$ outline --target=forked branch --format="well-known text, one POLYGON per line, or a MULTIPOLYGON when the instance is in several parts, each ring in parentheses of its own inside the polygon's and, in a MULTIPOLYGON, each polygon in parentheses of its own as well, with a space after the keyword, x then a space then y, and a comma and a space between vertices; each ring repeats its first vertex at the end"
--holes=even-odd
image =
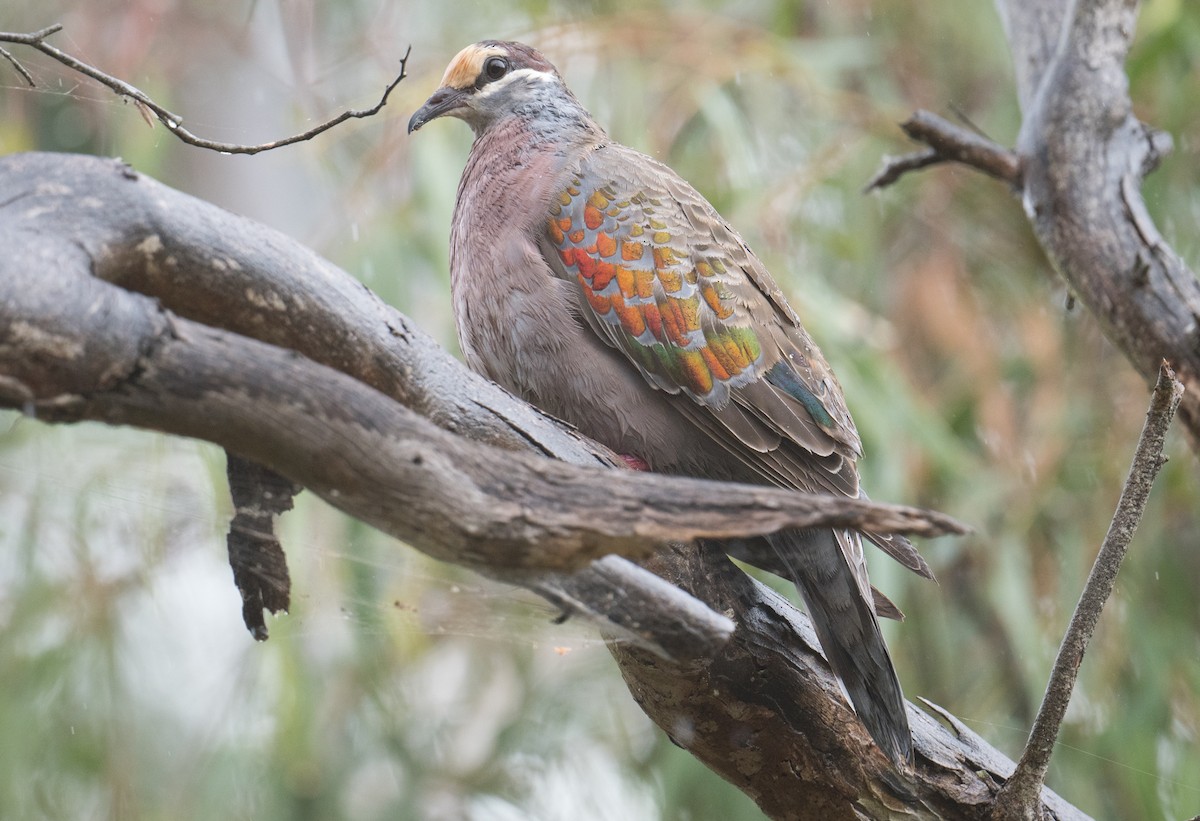
MULTIPOLYGON (((876 818, 978 817, 981 802, 1013 765, 959 726, 950 731, 914 709, 909 712, 917 755, 911 783, 902 783, 844 701, 801 613, 742 573, 716 551, 657 549, 659 577, 612 555, 570 574, 536 568, 576 566, 569 543, 572 539, 591 555, 653 536, 637 526, 647 505, 674 510, 684 489, 626 470, 597 470, 606 457, 580 438, 467 370, 406 320, 325 260, 269 229, 155 183, 116 161, 43 153, 0 159, 0 187, 15 194, 0 210, 0 283, 0 342, 17 336, 29 355, 0 343, 0 391, 7 404, 67 418, 89 411, 105 421, 144 424, 215 439, 302 481, 368 522, 409 521, 386 529, 439 555, 538 591, 567 612, 588 613, 602 622, 633 695, 675 738, 779 818, 847 817, 867 807, 876 818), (463 439, 415 419, 418 414, 474 439, 512 449, 478 475, 480 449, 444 442, 463 439), (85 371, 72 352, 89 357, 120 347, 133 367, 87 370, 101 381, 71 382, 85 371), (471 496, 481 509, 468 515, 432 516, 421 499, 471 496), (486 566, 487 516, 501 526, 502 564, 486 566), (565 555, 518 546, 539 528, 565 555), (572 506, 597 528, 587 536, 570 519, 572 506), (599 532, 632 524, 605 546, 599 532), (520 481, 536 494, 523 505, 520 481), (241 433, 228 423, 243 409, 241 433), (535 457, 537 453, 558 456, 572 465, 535 457)), ((786 499, 772 499, 763 514, 778 521, 797 512, 786 499)), ((1046 790, 1042 797, 1060 819, 1082 816, 1046 790)), ((675 515, 694 533, 699 521, 693 509, 675 515)))
POLYGON ((1149 485, 1161 462, 1162 433, 1177 408, 1195 451, 1200 447, 1200 282, 1158 231, 1141 196, 1141 182, 1170 148, 1170 139, 1139 122, 1133 114, 1124 64, 1134 33, 1139 4, 1133 0, 997 0, 1016 68, 1017 92, 1024 117, 1014 152, 985 143, 980 154, 968 150, 975 136, 920 111, 904 127, 907 134, 930 146, 912 159, 886 160, 870 187, 889 185, 908 171, 952 159, 1009 182, 1019 194, 1031 226, 1052 265, 1065 278, 1073 294, 1093 312, 1108 337, 1148 381, 1157 378, 1152 407, 1118 511, 1065 637, 1036 723, 1018 769, 1004 789, 994 809, 996 819, 1037 818, 1042 813, 1036 800, 1082 656, 1138 519, 1149 485), (1161 365, 1170 361, 1180 382, 1161 365))
POLYGON ((898 157, 885 157, 880 168, 863 189, 868 192, 890 186, 907 173, 945 162, 956 162, 975 169, 1018 188, 1021 180, 1021 161, 1016 153, 974 132, 927 111, 919 110, 899 126, 909 137, 929 147, 898 157))
MULTIPOLYGON (((149 123, 154 117, 186 144, 223 153, 252 155, 308 140, 350 119, 373 117, 385 106, 392 91, 406 76, 407 63, 411 50, 411 45, 400 61, 400 72, 386 87, 379 101, 370 108, 348 110, 304 132, 284 138, 255 145, 248 145, 209 140, 195 135, 183 125, 184 118, 168 110, 138 88, 95 67, 47 43, 46 39, 64 28, 60 23, 29 33, 0 32, 0 42, 25 45, 44 53, 60 63, 104 85, 121 97, 134 102, 149 123)), ((8 51, 0 48, 0 54, 18 71, 31 87, 36 87, 36 83, 28 70, 8 51)))

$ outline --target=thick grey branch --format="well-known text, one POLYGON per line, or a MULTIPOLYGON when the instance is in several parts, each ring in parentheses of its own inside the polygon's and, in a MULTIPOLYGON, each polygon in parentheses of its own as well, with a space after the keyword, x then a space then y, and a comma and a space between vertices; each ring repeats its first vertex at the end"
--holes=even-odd
POLYGON ((65 248, 57 258, 47 249, 44 260, 68 277, 70 296, 63 295, 63 279, 7 271, 0 278, 0 299, 6 307, 0 370, 9 381, 0 402, 51 421, 95 420, 148 428, 211 441, 287 476, 343 510, 442 559, 481 569, 571 571, 610 553, 641 559, 672 539, 742 537, 793 527, 841 525, 873 530, 936 533, 957 526, 947 517, 904 507, 642 473, 583 467, 472 443, 447 432, 359 381, 289 351, 170 315, 153 300, 84 275, 68 276, 87 260, 65 248), (604 506, 585 503, 602 486, 604 506))
MULTIPOLYGON (((613 647, 631 693, 645 712, 677 743, 753 798, 768 816, 775 819, 987 819, 998 785, 1010 775, 1015 765, 945 711, 937 711, 949 729, 909 704, 909 717, 916 753, 916 768, 899 775, 871 740, 840 693, 840 687, 821 655, 809 622, 783 599, 737 570, 719 550, 673 550, 656 557, 647 565, 720 611, 731 614, 737 627, 733 637, 713 658, 679 663, 653 659, 633 645, 613 647)), ((1041 792, 1047 818, 1085 820, 1086 816, 1047 789, 1041 792)))
MULTIPOLYGON (((75 242, 44 248, 63 257, 55 267, 60 277, 74 277, 70 299, 58 295, 63 283, 14 271, 5 280, 7 307, 24 324, 10 332, 4 373, 26 385, 20 396, 41 416, 114 420, 207 439, 276 469, 356 516, 395 534, 398 512, 385 512, 392 502, 428 506, 437 487, 462 510, 428 510, 430 516, 452 515, 461 525, 446 520, 434 535, 449 542, 419 545, 450 560, 475 566, 569 571, 605 554, 644 556, 668 539, 747 537, 788 527, 847 526, 880 532, 961 533, 963 527, 944 515, 860 500, 807 495, 766 487, 729 485, 627 471, 605 472, 519 454, 499 454, 451 435, 357 379, 284 350, 162 312, 161 307, 174 302, 197 314, 197 307, 170 287, 165 272, 188 267, 188 259, 170 255, 163 234, 149 232, 105 243, 94 259, 83 259, 75 242), (91 276, 91 269, 114 269, 159 279, 154 301, 91 276), (430 491, 404 500, 368 499, 374 487, 407 486, 430 491), (38 339, 54 337, 60 357, 21 358, 38 339), (582 504, 602 481, 604 507, 582 504), (268 408, 274 419, 251 418, 254 403, 268 408), (96 323, 97 311, 122 317, 119 323, 96 323), (352 440, 373 456, 339 450, 352 440), (409 474, 396 463, 406 460, 418 469, 409 474), (348 491, 360 487, 361 501, 348 491)), ((235 257, 215 256, 205 260, 204 270, 218 269, 207 284, 223 304, 245 297, 254 311, 298 301, 305 306, 278 326, 310 332, 311 306, 326 307, 319 283, 294 279, 295 293, 281 292, 288 284, 257 281, 235 290, 219 275, 222 268, 260 277, 265 269, 235 257)), ((68 188, 47 190, 44 179, 40 193, 9 205, 16 230, 43 229, 67 216, 79 193, 68 188)), ((166 192, 150 180, 125 180, 123 168, 111 167, 110 176, 130 190, 138 187, 161 207, 166 192)), ((332 363, 349 354, 344 338, 321 355, 332 363)), ((232 325, 228 311, 220 311, 211 324, 232 325)), ((246 328, 263 325, 261 313, 246 328)))
MULTIPOLYGON (((1200 450, 1200 282, 1158 232, 1141 196, 1141 182, 1170 148, 1170 138, 1140 123, 1133 115, 1124 63, 1131 44, 1139 5, 1136 0, 997 0, 1016 68, 1017 89, 1024 118, 1016 144, 1021 170, 1019 189, 1027 216, 1050 261, 1103 325, 1106 334, 1149 381, 1158 373, 1154 404, 1118 512, 1067 632, 1018 773, 1003 792, 996 808, 996 818, 1034 818, 1042 815, 1036 799, 1087 642, 1138 519, 1148 485, 1159 467, 1161 435, 1177 404, 1194 449, 1200 450), (1165 361, 1175 368, 1183 386, 1170 387, 1164 375, 1165 361)), ((918 138, 933 146, 939 131, 918 138)))
POLYGON ((1018 69, 1018 87, 1026 114, 1016 146, 1025 163, 1024 207, 1036 234, 1052 263, 1102 324, 1108 337, 1120 348, 1149 383, 1165 358, 1186 387, 1179 414, 1195 450, 1200 450, 1200 282, 1159 233, 1140 194, 1142 180, 1170 147, 1170 138, 1143 125, 1133 116, 1124 64, 1133 35, 1139 5, 1133 0, 1079 0, 1073 7, 1050 0, 1014 0, 1000 4, 1018 69), (1060 21, 1058 28, 1046 28, 1047 21, 1060 21))
POLYGON ((1200 447, 1200 282, 1158 232, 1147 211, 1140 192, 1142 177, 1155 166, 1169 142, 1134 118, 1123 63, 1133 33, 1137 5, 1129 2, 1078 2, 1062 45, 1047 70, 1034 106, 1028 112, 1018 139, 1018 150, 1027 163, 1023 204, 1036 234, 1048 256, 1082 302, 1097 316, 1109 337, 1148 380, 1152 380, 1162 359, 1169 360, 1187 389, 1179 413, 1191 436, 1193 447, 1200 447))
POLYGON ((1028 218, 1048 258, 1147 382, 1153 382, 1161 360, 1169 361, 1186 387, 1179 414, 1195 450, 1200 451, 1200 281, 1158 232, 1140 193, 1142 180, 1171 148, 1171 138, 1140 123, 1133 115, 1124 64, 1133 34, 1139 4, 1134 0, 1080 0, 1072 4, 1051 0, 996 0, 1013 56, 1024 117, 1015 154, 922 111, 903 126, 907 134, 932 147, 927 151, 897 159, 887 158, 869 187, 883 187, 907 172, 950 158, 1012 183, 1020 194, 1028 218))

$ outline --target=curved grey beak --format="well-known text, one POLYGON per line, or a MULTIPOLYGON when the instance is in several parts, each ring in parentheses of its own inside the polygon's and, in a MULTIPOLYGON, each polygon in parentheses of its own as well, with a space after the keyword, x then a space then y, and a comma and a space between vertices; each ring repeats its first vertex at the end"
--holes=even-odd
POLYGON ((465 100, 468 94, 468 90, 443 87, 433 93, 421 108, 413 114, 408 124, 408 134, 413 133, 428 122, 445 115, 465 106, 465 100))

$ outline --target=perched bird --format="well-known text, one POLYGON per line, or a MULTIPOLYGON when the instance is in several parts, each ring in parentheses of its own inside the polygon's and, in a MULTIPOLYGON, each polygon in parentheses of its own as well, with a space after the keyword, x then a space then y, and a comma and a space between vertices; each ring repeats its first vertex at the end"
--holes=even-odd
MULTIPOLYGON (((439 87, 409 121, 410 134, 438 116, 466 120, 476 135, 459 186, 451 233, 452 298, 460 345, 470 367, 618 452, 634 465, 661 472, 763 484, 852 497, 862 497, 856 465, 862 447, 835 376, 763 264, 703 196, 668 167, 611 139, 568 89, 558 72, 538 51, 517 42, 486 41, 464 48, 449 65, 439 87)), ((772 557, 763 564, 794 582, 805 601, 826 656, 875 742, 895 762, 911 760, 912 744, 903 698, 875 613, 899 614, 883 596, 873 601, 859 533, 845 530, 790 530, 768 537, 772 557)), ((927 565, 903 537, 870 537, 887 552, 921 575, 931 576, 927 565)))

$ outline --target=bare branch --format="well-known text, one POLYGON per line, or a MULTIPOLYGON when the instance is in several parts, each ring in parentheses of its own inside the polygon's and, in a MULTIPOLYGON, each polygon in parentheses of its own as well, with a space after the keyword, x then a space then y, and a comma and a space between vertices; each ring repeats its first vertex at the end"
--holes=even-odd
POLYGON ((31 75, 25 67, 5 49, 0 48, 0 55, 11 64, 14 68, 26 81, 30 87, 37 87, 31 75))
POLYGON ((904 174, 947 161, 948 160, 931 147, 919 151, 899 156, 884 155, 880 169, 875 173, 863 188, 863 194, 890 186, 899 180, 904 174))
MULTIPOLYGON (((643 555, 667 539, 701 534, 707 520, 714 534, 752 531, 783 520, 812 522, 790 493, 743 487, 716 507, 686 501, 697 486, 622 470, 597 474, 595 468, 616 460, 464 367, 348 275, 281 235, 144 178, 119 162, 61 155, 21 155, 0 160, 0 173, 13 197, 0 211, 0 229, 20 235, 5 245, 17 250, 3 258, 6 316, 25 315, 23 329, 42 329, 24 340, 58 340, 43 356, 13 346, 0 367, 6 403, 53 417, 93 416, 209 439, 327 495, 333 504, 438 556, 538 590, 567 609, 613 621, 611 575, 596 573, 569 583, 561 575, 607 553, 643 555), (484 458, 493 465, 471 479, 475 461, 461 439, 431 426, 404 406, 478 441, 570 460, 575 467, 511 452, 484 458), (475 513, 423 507, 440 492, 449 500, 479 508, 475 513), (585 528, 573 512, 602 486, 608 505, 584 510, 585 528), (70 286, 36 275, 47 266, 73 280, 70 286), (744 508, 736 494, 752 490, 758 501, 744 508), (214 328, 261 336, 267 346, 214 328), (194 322, 162 312, 164 308, 185 312, 194 322), (438 529, 443 516, 456 536, 438 529), (286 343, 305 357, 275 347, 286 343)), ((869 512, 885 530, 913 519, 907 509, 885 506, 869 512)), ((652 575, 630 568, 646 577, 643 591, 631 591, 631 602, 680 603, 650 589, 652 575)), ((631 629, 666 622, 649 616, 647 607, 627 614, 631 629)), ((866 510, 852 500, 827 512, 859 521, 866 510)), ((688 642, 685 629, 671 637, 650 637, 675 654, 688 642)), ((721 624, 695 627, 701 636, 718 637, 721 624)))
POLYGON ((1084 0, 1070 5, 1054 0, 997 0, 1017 70, 1018 93, 1024 115, 1015 153, 921 110, 902 126, 908 135, 929 145, 939 159, 926 152, 884 161, 869 188, 890 184, 906 172, 944 159, 957 161, 1013 184, 1020 192, 1027 217, 1051 264, 1101 323, 1106 334, 1148 382, 1153 382, 1161 360, 1170 360, 1187 388, 1178 412, 1194 451, 1200 452, 1200 280, 1159 233, 1141 195, 1142 180, 1171 148, 1171 138, 1139 122, 1133 115, 1124 63, 1133 35, 1139 3, 1128 0, 1084 0))
POLYGON ((0 371, 11 381, 0 401, 50 421, 92 420, 126 424, 209 440, 287 476, 346 512, 441 559, 473 567, 568 572, 609 554, 643 558, 673 539, 751 537, 785 528, 840 527, 931 535, 965 530, 949 517, 902 506, 644 473, 586 468, 471 443, 444 431, 353 378, 278 348, 172 316, 151 300, 88 277, 71 281, 72 298, 52 299, 45 287, 16 271, 1 277, 0 292, 8 315, 0 357, 0 371), (604 507, 585 502, 602 485, 604 507), (111 322, 107 333, 87 312, 111 322))
MULTIPOLYGON (((46 243, 60 260, 56 268, 60 277, 72 277, 72 299, 38 300, 47 280, 22 272, 18 254, 9 255, 13 271, 1 284, 11 293, 5 306, 59 339, 91 344, 94 359, 30 360, 20 338, 0 355, 4 374, 25 384, 22 403, 33 401, 38 413, 73 419, 108 413, 141 417, 131 394, 157 392, 164 408, 180 399, 171 394, 185 369, 197 369, 220 390, 188 399, 173 419, 145 419, 149 426, 176 425, 171 432, 208 439, 271 467, 311 489, 341 487, 335 506, 348 507, 347 485, 365 488, 368 474, 384 485, 466 483, 455 495, 461 503, 471 485, 487 497, 540 499, 533 511, 493 505, 486 520, 454 513, 464 546, 478 552, 491 536, 509 544, 498 553, 468 563, 567 571, 608 553, 638 557, 669 539, 747 537, 790 527, 830 526, 931 536, 965 529, 950 517, 903 506, 627 471, 605 471, 602 481, 594 470, 511 454, 475 457, 459 451, 463 443, 392 400, 408 397, 400 384, 411 372, 390 368, 390 383, 369 368, 396 358, 396 329, 381 318, 379 301, 341 271, 313 257, 306 261, 324 275, 282 277, 280 258, 286 238, 272 234, 247 241, 245 221, 206 207, 206 240, 181 249, 163 225, 96 239, 96 258, 78 256, 77 243, 57 241, 45 228, 83 218, 77 195, 68 184, 49 186, 52 171, 34 160, 41 173, 26 169, 33 189, 7 217, 8 230, 21 230, 27 219, 37 222, 36 238, 19 243, 25 255, 46 243), (305 418, 320 418, 326 429, 310 446, 335 449, 339 437, 374 440, 380 454, 354 465, 354 476, 338 484, 335 466, 359 455, 329 452, 320 465, 280 466, 295 459, 280 437, 301 437, 305 418), (431 454, 419 476, 405 477, 398 462, 406 435, 454 458, 439 478, 431 454), (333 303, 345 306, 352 293, 368 321, 354 328, 315 318, 333 303), (272 406, 271 418, 244 419, 228 404, 239 389, 272 406), (584 530, 578 530, 580 500, 601 480, 607 501, 603 511, 593 509, 584 530), (338 408, 355 398, 376 416, 349 420, 338 408), (105 324, 94 319, 97 303, 119 312, 124 322, 105 324), (312 361, 273 347, 291 333, 293 350, 312 355, 312 361), (324 386, 307 397, 300 388, 305 382, 324 386), (228 429, 211 430, 217 417, 225 418, 228 429), (188 320, 166 313, 163 308, 186 311, 188 320), (136 374, 127 385, 113 374, 136 374), (524 542, 533 552, 511 554, 524 542), (476 460, 485 472, 470 478, 476 460)), ((160 221, 174 220, 206 205, 107 161, 111 210, 128 219, 151 207, 160 221)), ((369 523, 387 514, 348 510, 369 523)), ((460 364, 454 378, 464 380, 460 364)))
MULTIPOLYGON (((411 45, 400 61, 400 72, 386 87, 378 103, 370 108, 348 110, 302 133, 265 143, 250 145, 212 141, 195 135, 183 126, 183 118, 163 107, 135 86, 102 71, 45 42, 46 38, 62 30, 62 24, 55 24, 39 31, 25 34, 20 33, 0 32, 0 41, 29 46, 49 56, 66 66, 108 87, 121 97, 135 102, 143 116, 149 111, 178 138, 186 144, 223 153, 252 155, 308 140, 350 119, 372 117, 385 106, 392 91, 406 76, 407 62, 411 53, 411 45)), ((31 86, 36 86, 27 70, 7 52, 0 49, 0 53, 24 76, 31 86)))
MULTIPOLYGON (((84 253, 84 258, 70 257, 80 272, 151 297, 177 315, 297 351, 312 360, 339 370, 457 434, 503 448, 530 451, 578 465, 616 465, 615 456, 465 368, 406 317, 385 304, 353 278, 289 238, 157 183, 118 161, 61 154, 32 154, 0 158, 0 174, 10 198, 0 206, 0 224, 22 233, 16 221, 35 220, 0 262, 37 267, 38 254, 84 253), (86 202, 103 202, 103 208, 87 208, 86 202)), ((602 622, 608 632, 662 656, 677 658, 713 651, 727 640, 733 628, 728 618, 709 611, 681 590, 615 555, 574 573, 503 574, 505 582, 528 585, 566 611, 602 622)), ((20 385, 0 375, 0 387, 20 393, 20 385)), ((501 577, 494 568, 485 575, 501 577)))
MULTIPOLYGON (((1196 450, 1200 445, 1200 283, 1158 232, 1140 194, 1141 182, 1170 148, 1170 139, 1135 120, 1123 64, 1132 39, 1139 4, 1133 0, 1083 0, 1069 5, 1053 0, 997 0, 1016 68, 1017 91, 1024 117, 1015 154, 990 148, 965 163, 1019 186, 1028 219, 1052 264, 1100 321, 1106 333, 1145 377, 1158 373, 1153 402, 1118 509, 1062 643, 1047 690, 1018 769, 1000 793, 993 811, 997 819, 1042 818, 1038 797, 1079 666, 1161 462, 1162 437, 1177 406, 1196 450), (1177 382, 1165 363, 1174 362, 1183 384, 1177 382)), ((919 112, 903 127, 907 134, 942 152, 950 126, 919 112)), ((890 173, 891 159, 877 177, 891 181, 905 171, 890 173)))
POLYGON ((1117 574, 1143 513, 1155 477, 1166 460, 1162 453, 1165 436, 1185 389, 1167 363, 1163 362, 1129 473, 1108 532, 1096 558, 1059 650, 1034 726, 1016 770, 997 797, 993 817, 1006 821, 1039 817, 1040 795, 1061 722, 1066 712, 1080 666, 1104 606, 1113 588, 1117 574))
POLYGON ((1200 286, 1195 274, 1159 233, 1140 194, 1143 179, 1171 144, 1135 118, 1124 63, 1136 26, 1137 4, 1123 0, 1082 0, 1072 6, 1060 45, 1044 71, 1018 136, 1017 147, 1026 165, 1022 203, 1035 233, 1051 262, 1100 322, 1105 333, 1149 383, 1155 379, 1161 360, 1169 360, 1187 389, 1178 413, 1195 451, 1200 449, 1200 286))
MULTIPOLYGON (((285 236, 168 188, 113 160, 40 153, 0 159, 0 186, 11 196, 0 205, 0 268, 0 337, 9 335, 30 301, 39 304, 38 315, 59 319, 54 334, 17 329, 39 346, 33 358, 0 345, 0 389, 9 404, 38 401, 34 381, 59 379, 61 403, 41 403, 48 413, 71 413, 93 401, 100 419, 118 423, 175 415, 181 432, 213 438, 299 478, 322 475, 339 484, 324 491, 333 503, 362 508, 366 521, 407 515, 420 524, 435 521, 425 509, 410 509, 423 481, 443 475, 442 494, 481 495, 526 536, 540 523, 566 544, 569 526, 537 496, 523 509, 514 502, 516 480, 567 497, 577 508, 603 488, 606 518, 631 500, 629 495, 608 496, 609 487, 636 488, 634 504, 661 479, 621 470, 595 471, 611 456, 470 372, 352 278, 285 236), (101 384, 71 384, 87 360, 113 340, 124 340, 128 360, 147 367, 103 369, 101 384), (445 431, 417 421, 401 405, 473 439, 510 448, 441 452, 445 431), (141 323, 127 306, 143 308, 151 330, 173 310, 172 333, 130 336, 141 323), (240 403, 252 408, 260 426, 238 433, 228 424, 240 403), (501 472, 470 480, 479 452, 498 454, 501 472), (234 383, 226 383, 226 361, 249 351, 248 371, 234 383), (379 470, 408 474, 385 488, 375 487, 379 470), (532 455, 546 453, 571 462, 561 465, 532 455), (197 355, 205 345, 220 348, 217 357, 197 355), (317 452, 302 443, 329 438, 317 452), (77 300, 89 306, 83 317, 70 305, 77 300), (170 368, 190 357, 193 368, 170 368), (251 331, 273 345, 247 339, 251 331), (63 369, 51 365, 75 354, 63 369), (357 475, 360 461, 373 475, 357 475)), ((983 818, 992 795, 1014 764, 953 722, 950 730, 910 708, 916 755, 913 772, 902 779, 872 742, 841 695, 803 614, 733 566, 719 551, 676 545, 657 550, 650 572, 611 555, 571 575, 533 570, 531 562, 484 568, 478 540, 488 534, 481 518, 452 524, 465 533, 466 549, 434 545, 435 555, 459 555, 488 575, 533 589, 569 613, 582 612, 600 621, 633 696, 671 736, 781 819, 857 817, 869 809, 877 818, 983 818)), ((1082 818, 1079 812, 1046 789, 1042 798, 1057 818, 1082 818)), ((412 524, 405 532, 416 546, 430 547, 440 532, 412 524)), ((696 515, 685 511, 679 516, 694 528, 696 515)))
POLYGON ((910 138, 927 144, 945 158, 967 165, 1003 181, 1016 185, 1020 183, 1021 165, 1019 157, 1012 151, 971 130, 954 124, 930 112, 918 110, 901 127, 910 138))
POLYGON ((927 145, 928 149, 896 158, 885 157, 879 169, 865 188, 867 192, 893 184, 905 173, 943 162, 955 162, 966 165, 1014 186, 1019 186, 1021 179, 1021 165, 1019 157, 1015 153, 971 130, 957 125, 927 111, 919 110, 900 126, 908 136, 927 145))
MULTIPOLYGON (((666 551, 647 564, 657 573, 688 590, 718 612, 729 613, 737 627, 732 637, 713 658, 682 663, 649 658, 637 646, 617 645, 611 648, 634 698, 651 719, 675 742, 751 797, 769 818, 801 821, 849 818, 906 821, 949 818, 979 821, 987 817, 991 797, 1015 765, 945 711, 939 711, 949 730, 910 704, 908 712, 916 754, 913 770, 898 774, 853 714, 825 660, 817 653, 817 640, 807 620, 780 596, 738 570, 718 549, 666 551)), ((1041 794, 1048 816, 1059 821, 1086 821, 1086 816, 1046 788, 1041 794)))

